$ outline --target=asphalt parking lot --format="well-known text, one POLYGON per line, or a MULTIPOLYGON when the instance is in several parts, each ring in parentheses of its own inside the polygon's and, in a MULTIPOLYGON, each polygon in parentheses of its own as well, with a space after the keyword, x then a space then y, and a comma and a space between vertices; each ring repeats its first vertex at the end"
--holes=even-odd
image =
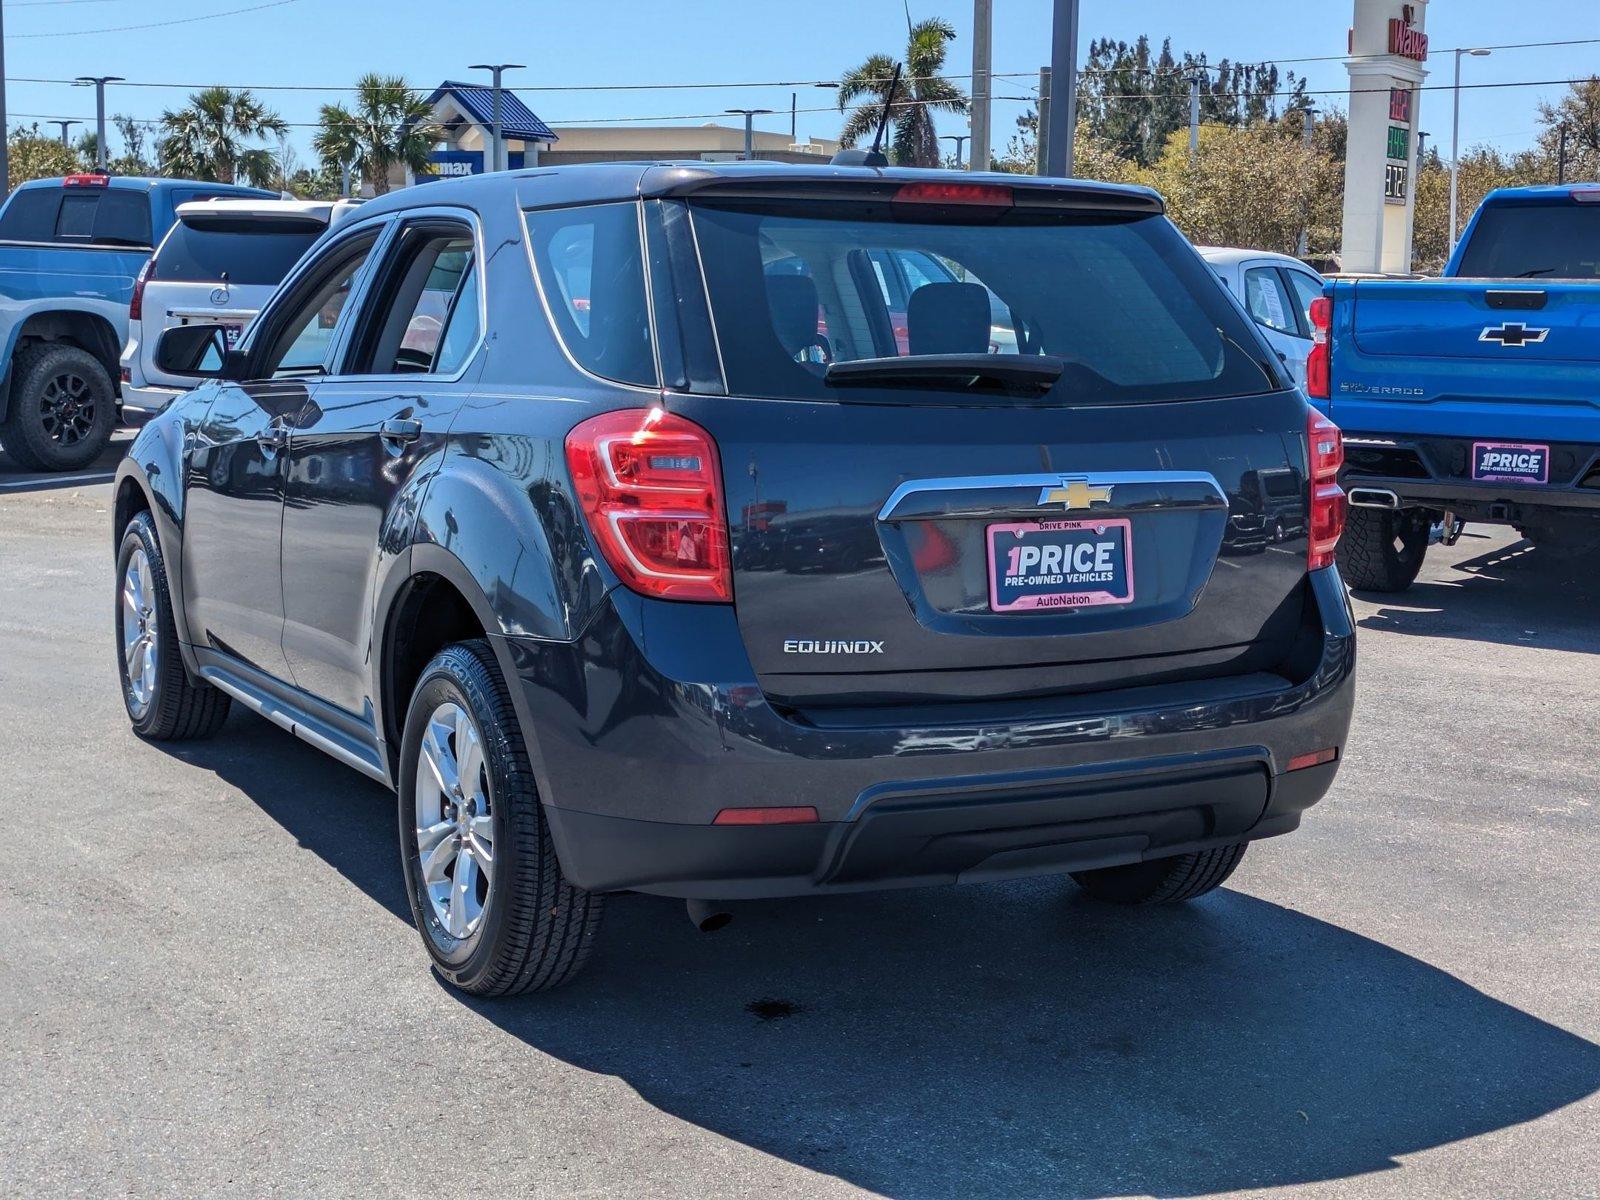
POLYGON ((1472 530, 1453 550, 1435 550, 1416 589, 1394 600, 1357 599, 1362 655, 1357 723, 1336 789, 1296 835, 1255 846, 1226 891, 1184 909, 1134 913, 1094 906, 1058 880, 742 906, 727 931, 698 935, 673 901, 627 896, 613 902, 598 959, 570 990, 489 1005, 465 1002, 431 977, 402 896, 389 794, 239 708, 214 742, 163 749, 128 733, 113 672, 108 467, 68 481, 24 476, 0 456, 0 1196, 153 1195, 1193 1196, 1250 1192, 1299 1197, 1572 1197, 1600 1195, 1600 833, 1596 700, 1600 693, 1600 570, 1561 564, 1503 531, 1472 530))

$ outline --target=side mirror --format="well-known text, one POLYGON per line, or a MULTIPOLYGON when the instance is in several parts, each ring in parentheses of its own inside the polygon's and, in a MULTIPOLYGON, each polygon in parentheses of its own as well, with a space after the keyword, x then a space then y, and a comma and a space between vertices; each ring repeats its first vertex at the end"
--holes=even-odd
POLYGON ((226 327, 221 324, 197 323, 168 328, 161 333, 155 348, 155 362, 158 369, 167 374, 197 379, 234 378, 241 365, 241 356, 228 347, 226 327))

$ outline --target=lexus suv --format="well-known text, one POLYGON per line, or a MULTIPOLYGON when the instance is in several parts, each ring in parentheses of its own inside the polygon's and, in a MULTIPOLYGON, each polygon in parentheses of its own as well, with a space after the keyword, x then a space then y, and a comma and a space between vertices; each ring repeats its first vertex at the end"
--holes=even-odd
POLYGON ((704 928, 740 899, 1065 873, 1095 897, 1130 904, 1188 900, 1222 884, 1252 841, 1290 831, 1331 785, 1351 720, 1355 633, 1333 555, 1344 517, 1339 431, 1308 408, 1272 351, 1147 190, 1072 181, 852 167, 695 163, 580 166, 443 181, 376 199, 312 245, 239 340, 203 321, 164 331, 155 350, 162 370, 198 382, 141 431, 117 475, 114 509, 120 685, 135 732, 156 741, 207 736, 239 702, 397 792, 400 863, 417 926, 437 971, 464 991, 492 996, 568 980, 591 952, 606 895, 634 891, 684 898, 704 928), (1262 478, 1295 482, 1273 494, 1278 541, 1250 535, 1262 478))

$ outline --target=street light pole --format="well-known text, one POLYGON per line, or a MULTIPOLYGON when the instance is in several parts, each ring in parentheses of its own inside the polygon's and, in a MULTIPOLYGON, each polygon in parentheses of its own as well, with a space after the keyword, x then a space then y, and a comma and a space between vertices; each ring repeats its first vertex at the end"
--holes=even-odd
POLYGON ((743 159, 747 161, 752 160, 754 156, 753 129, 753 116, 770 114, 773 110, 761 108, 753 109, 729 109, 724 111, 730 115, 742 115, 744 119, 744 140, 743 159))
POLYGON ((108 83, 123 81, 123 77, 111 76, 98 77, 88 76, 80 76, 74 81, 81 84, 93 84, 96 88, 96 125, 97 137, 95 170, 100 173, 105 173, 107 160, 107 144, 105 110, 105 88, 108 83))
POLYGON ((4 29, 3 2, 0 2, 0 199, 9 194, 9 168, 8 137, 9 127, 7 119, 4 59, 4 29))
POLYGON ((524 64, 503 63, 501 64, 474 64, 468 69, 477 70, 487 70, 491 72, 493 93, 491 118, 493 163, 489 169, 495 171, 506 170, 506 159, 503 133, 502 110, 502 76, 505 71, 524 68, 524 64))
POLYGON ((1463 55, 1479 57, 1490 55, 1490 50, 1481 48, 1459 48, 1454 51, 1453 119, 1452 130, 1452 152, 1449 197, 1449 225, 1448 252, 1453 253, 1458 235, 1458 186, 1461 62, 1463 55))
POLYGON ((971 139, 976 135, 941 135, 940 140, 948 140, 955 143, 955 170, 963 170, 962 153, 963 144, 971 139))
POLYGON ((1053 176, 1071 177, 1073 169, 1076 112, 1077 54, 1079 35, 1079 0, 1054 0, 1052 34, 1051 79, 1052 98, 1046 141, 1047 165, 1045 174, 1053 176))
POLYGON ((57 124, 60 128, 60 141, 63 146, 69 145, 69 127, 81 123, 80 121, 73 119, 69 120, 65 119, 53 119, 47 122, 57 124))
MULTIPOLYGON (((1313 145, 1314 119, 1319 110, 1313 105, 1308 105, 1303 111, 1303 143, 1308 149, 1313 145)), ((1308 210, 1305 214, 1297 244, 1296 256, 1302 259, 1307 258, 1309 253, 1309 222, 1310 216, 1308 203, 1308 210)))

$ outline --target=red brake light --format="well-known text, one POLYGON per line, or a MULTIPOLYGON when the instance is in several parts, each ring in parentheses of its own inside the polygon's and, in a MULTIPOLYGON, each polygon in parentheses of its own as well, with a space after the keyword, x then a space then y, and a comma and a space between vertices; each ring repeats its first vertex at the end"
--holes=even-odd
POLYGON ((1312 328, 1313 344, 1308 354, 1306 366, 1306 394, 1313 399, 1326 400, 1330 398, 1331 385, 1330 370, 1330 339, 1332 308, 1331 298, 1320 296, 1313 299, 1309 307, 1309 317, 1312 328))
POLYGON ((611 411, 577 425, 567 436, 564 447, 572 480, 598 550, 627 587, 644 595, 676 600, 731 603, 733 596, 727 520, 717 448, 709 433, 693 422, 658 408, 611 411))
POLYGON ((761 825, 815 823, 819 820, 817 810, 810 806, 764 807, 726 808, 719 811, 713 821, 713 825, 761 825))
POLYGON ((90 173, 77 173, 64 176, 62 183, 62 187, 103 186, 107 186, 109 182, 109 176, 104 174, 90 173))
POLYGON ((974 205, 992 207, 1011 207, 1013 203, 1013 189, 1004 185, 930 181, 903 184, 895 194, 895 202, 949 205, 974 205))
POLYGON ((142 320, 142 301, 146 283, 154 276, 155 264, 154 256, 146 260, 134 280, 128 315, 130 321, 137 321, 142 320))
POLYGON ((1336 546, 1344 527, 1346 515, 1346 496, 1336 479, 1344 461, 1341 432, 1333 422, 1316 410, 1308 408, 1307 427, 1310 504, 1308 569, 1313 570, 1333 565, 1336 546))

